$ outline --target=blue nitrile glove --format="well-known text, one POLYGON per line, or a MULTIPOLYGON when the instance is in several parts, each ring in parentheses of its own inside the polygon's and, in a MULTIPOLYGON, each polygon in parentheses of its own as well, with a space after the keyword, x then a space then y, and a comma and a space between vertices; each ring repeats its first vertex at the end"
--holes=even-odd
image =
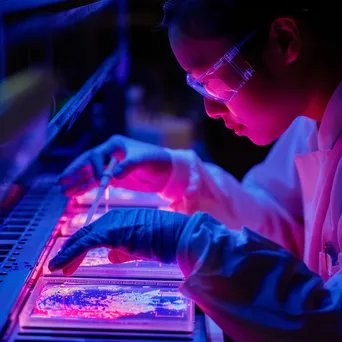
POLYGON ((119 250, 132 256, 137 259, 142 259, 159 261, 163 263, 175 263, 178 243, 181 233, 189 220, 189 216, 173 212, 141 208, 124 208, 112 210, 88 226, 81 229, 72 236, 65 244, 57 255, 50 261, 49 266, 51 272, 62 268, 65 275, 71 275, 81 263, 87 252, 91 249, 101 247, 105 247, 119 250))
POLYGON ((171 154, 165 149, 158 146, 141 142, 119 135, 114 135, 104 143, 84 153, 73 161, 60 176, 58 182, 67 196, 73 196, 80 195, 98 186, 100 179, 105 168, 105 162, 113 157, 117 157, 118 163, 114 170, 112 179, 110 184, 115 187, 125 188, 129 190, 147 192, 161 192, 170 176, 172 169, 171 154))

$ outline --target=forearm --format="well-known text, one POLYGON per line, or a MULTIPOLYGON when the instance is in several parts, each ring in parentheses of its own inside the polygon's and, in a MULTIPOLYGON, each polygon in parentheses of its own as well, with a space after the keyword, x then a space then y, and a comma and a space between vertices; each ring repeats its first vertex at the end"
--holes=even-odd
POLYGON ((307 268, 304 263, 278 245, 247 229, 237 232, 231 231, 210 217, 196 214, 186 226, 179 242, 177 253, 177 259, 186 279, 181 291, 192 299, 235 341, 285 341, 308 340, 319 337, 318 340, 340 341, 342 337, 341 324, 341 304, 342 282, 337 282, 332 288, 326 289, 322 279, 307 268))
POLYGON ((289 249, 301 257, 303 244, 303 227, 282 205, 275 200, 273 195, 268 193, 268 189, 264 189, 255 185, 250 186, 251 182, 246 185, 239 183, 234 177, 217 166, 203 163, 193 151, 172 151, 174 169, 168 183, 163 191, 162 195, 172 202, 172 207, 175 211, 190 215, 198 211, 207 212, 231 229, 238 230, 243 226, 247 226, 289 249))

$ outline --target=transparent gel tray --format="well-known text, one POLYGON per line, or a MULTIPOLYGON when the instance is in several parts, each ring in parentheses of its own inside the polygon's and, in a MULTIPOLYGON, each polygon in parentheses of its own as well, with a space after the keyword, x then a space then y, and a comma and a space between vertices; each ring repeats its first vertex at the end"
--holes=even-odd
MULTIPOLYGON (((157 262, 147 261, 140 261, 136 260, 118 264, 112 264, 108 259, 108 253, 109 249, 105 248, 97 248, 88 252, 86 257, 73 276, 92 277, 132 278, 149 279, 164 279, 181 280, 183 279, 183 275, 177 265, 162 264, 157 262)), ((48 268, 48 261, 57 254, 67 239, 65 238, 58 238, 51 250, 43 267, 43 274, 49 276, 63 276, 62 271, 55 271, 52 274, 48 268)))
MULTIPOLYGON (((159 197, 157 194, 153 193, 136 192, 120 188, 114 188, 110 186, 106 191, 100 204, 104 205, 106 204, 110 206, 134 206, 143 207, 167 207, 169 203, 165 200, 159 197)), ((90 206, 96 198, 97 190, 98 189, 94 189, 80 196, 74 198, 76 204, 83 206, 90 206)))
MULTIPOLYGON (((80 212, 82 213, 70 214, 65 215, 65 220, 66 221, 61 224, 61 235, 65 237, 67 237, 71 236, 76 233, 79 229, 83 228, 87 218, 88 213, 80 212)), ((105 214, 106 212, 100 211, 102 212, 96 212, 93 216, 91 220, 91 223, 95 221, 105 214)))
MULTIPOLYGON (((77 232, 77 231, 83 227, 86 221, 88 213, 79 213, 75 215, 68 215, 68 220, 64 223, 63 224, 61 228, 61 232, 62 236, 70 236, 77 232)), ((95 221, 105 214, 104 212, 100 213, 95 213, 93 217, 92 218, 91 222, 95 221)))
POLYGON ((193 329, 194 312, 193 303, 182 295, 178 290, 180 283, 172 281, 144 281, 104 279, 64 278, 43 278, 39 279, 33 291, 19 317, 21 327, 58 328, 73 328, 97 330, 103 329, 116 330, 157 331, 191 333, 193 329))

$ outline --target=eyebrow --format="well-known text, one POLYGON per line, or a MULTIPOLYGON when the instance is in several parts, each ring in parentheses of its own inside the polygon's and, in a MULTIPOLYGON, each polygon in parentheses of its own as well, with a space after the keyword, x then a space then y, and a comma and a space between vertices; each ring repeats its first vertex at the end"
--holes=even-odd
POLYGON ((194 68, 195 69, 199 69, 199 74, 197 77, 201 75, 205 72, 209 70, 216 62, 212 63, 208 63, 208 61, 204 58, 202 59, 200 58, 196 60, 192 64, 192 68, 186 69, 184 69, 186 73, 191 75, 192 76, 194 68))
POLYGON ((212 64, 207 62, 209 61, 205 58, 201 58, 197 57, 198 58, 191 62, 192 68, 185 69, 185 72, 192 74, 194 69, 198 69, 202 72, 201 73, 205 71, 205 70, 210 68, 212 65, 212 64))

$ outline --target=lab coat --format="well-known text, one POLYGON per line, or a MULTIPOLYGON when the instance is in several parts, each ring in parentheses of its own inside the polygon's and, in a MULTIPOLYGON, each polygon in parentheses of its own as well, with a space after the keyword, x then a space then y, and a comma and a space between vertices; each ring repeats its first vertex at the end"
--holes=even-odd
POLYGON ((171 201, 173 210, 189 214, 200 211, 209 213, 219 221, 199 222, 196 214, 181 239, 178 263, 187 277, 181 291, 192 299, 235 341, 342 341, 342 212, 342 84, 340 84, 329 101, 319 128, 313 119, 298 117, 276 144, 264 162, 254 167, 240 183, 219 167, 202 162, 194 152, 186 150, 172 151, 173 171, 161 195, 171 201), (222 233, 222 227, 226 228, 226 233, 222 233))

